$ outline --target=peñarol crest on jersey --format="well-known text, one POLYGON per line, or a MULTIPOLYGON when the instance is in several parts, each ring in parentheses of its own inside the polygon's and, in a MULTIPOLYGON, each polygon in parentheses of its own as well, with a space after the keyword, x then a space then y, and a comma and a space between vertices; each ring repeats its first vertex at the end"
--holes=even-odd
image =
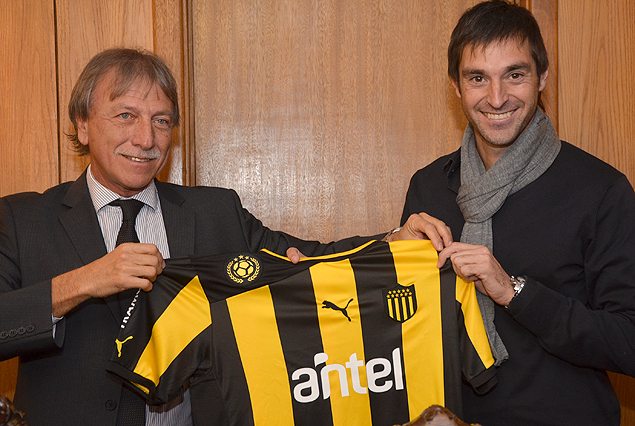
POLYGON ((417 307, 416 293, 414 284, 406 287, 398 284, 394 287, 382 290, 385 312, 391 319, 402 323, 408 320, 416 313, 417 307))
POLYGON ((229 261, 226 267, 226 273, 229 279, 239 284, 242 284, 246 282, 252 282, 260 275, 260 263, 257 258, 249 255, 238 255, 229 261))

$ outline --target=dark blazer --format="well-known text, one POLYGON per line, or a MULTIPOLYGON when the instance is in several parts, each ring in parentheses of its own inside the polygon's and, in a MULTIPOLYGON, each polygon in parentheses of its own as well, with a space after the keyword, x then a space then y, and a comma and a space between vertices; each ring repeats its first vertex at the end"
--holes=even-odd
MULTIPOLYGON (((51 278, 87 264, 106 254, 106 249, 88 189, 85 172, 77 181, 61 184, 44 192, 15 194, 0 199, 0 359, 21 356, 15 400, 16 408, 25 412, 30 426, 115 425, 122 384, 107 373, 104 366, 112 351, 121 316, 120 308, 114 297, 87 300, 67 314, 57 325, 55 342, 52 336, 51 278)), ((233 190, 205 187, 185 187, 156 181, 166 228, 171 257, 178 257, 190 254, 212 254, 237 251, 256 251, 265 247, 282 255, 289 246, 297 246, 306 254, 318 255, 350 248, 368 239, 354 238, 330 245, 299 240, 284 233, 271 231, 243 208, 237 195, 233 190)), ((206 398, 205 386, 210 382, 202 381, 203 387, 192 384, 193 415, 195 419, 205 418, 206 414, 196 414, 197 407, 205 405, 204 410, 209 410, 209 401, 196 402, 206 398)))

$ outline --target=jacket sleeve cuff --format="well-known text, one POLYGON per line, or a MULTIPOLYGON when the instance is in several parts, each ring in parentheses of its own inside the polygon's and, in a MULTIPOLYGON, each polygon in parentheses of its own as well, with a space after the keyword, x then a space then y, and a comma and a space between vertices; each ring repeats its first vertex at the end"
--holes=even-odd
POLYGON ((528 277, 522 291, 510 303, 506 312, 512 316, 517 322, 534 334, 538 336, 542 336, 549 335, 556 325, 559 320, 557 315, 553 313, 562 311, 562 304, 566 302, 566 297, 550 289, 538 282, 528 277))

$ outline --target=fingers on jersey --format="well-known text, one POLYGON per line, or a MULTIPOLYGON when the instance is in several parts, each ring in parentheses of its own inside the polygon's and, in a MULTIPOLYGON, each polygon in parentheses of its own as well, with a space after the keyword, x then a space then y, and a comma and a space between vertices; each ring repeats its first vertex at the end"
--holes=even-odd
POLYGON ((148 292, 152 287, 152 283, 162 271, 165 263, 157 247, 153 244, 125 243, 106 255, 84 266, 53 278, 51 282, 52 308, 54 317, 61 317, 73 308, 89 298, 96 298, 109 296, 130 288, 139 288, 148 292))
POLYGON ((503 305, 509 302, 514 293, 513 288, 510 283, 510 278, 488 248, 484 246, 461 243, 454 243, 440 252, 438 266, 441 267, 449 259, 451 260, 454 270, 458 276, 468 281, 474 282, 479 291, 488 295, 497 303, 503 305))
POLYGON ((449 246, 453 242, 451 229, 442 221, 431 216, 425 213, 412 214, 404 225, 401 230, 391 236, 390 240, 416 239, 427 238, 431 241, 436 249, 440 251, 449 246))
POLYGON ((114 293, 131 288, 139 288, 146 291, 150 290, 153 282, 162 271, 165 263, 162 256, 154 244, 125 243, 119 246, 110 253, 102 258, 106 263, 102 275, 106 282, 105 287, 113 287, 119 289, 114 293))
POLYGON ((302 258, 306 258, 306 256, 298 249, 294 247, 290 247, 286 252, 287 257, 292 263, 297 264, 300 260, 302 258))

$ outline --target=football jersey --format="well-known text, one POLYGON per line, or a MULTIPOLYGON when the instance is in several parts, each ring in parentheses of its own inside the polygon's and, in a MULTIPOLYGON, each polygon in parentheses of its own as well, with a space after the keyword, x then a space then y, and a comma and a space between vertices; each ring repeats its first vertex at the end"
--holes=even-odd
POLYGON ((139 292, 124 318, 108 369, 136 385, 151 403, 164 403, 180 393, 187 380, 209 372, 218 380, 223 406, 213 408, 226 411, 231 425, 395 425, 414 419, 426 408, 436 403, 461 413, 460 389, 462 377, 481 392, 496 384, 495 369, 473 285, 457 277, 449 264, 438 270, 438 254, 429 241, 401 241, 390 243, 372 241, 351 251, 318 257, 305 258, 295 265, 286 258, 267 251, 171 259, 149 293, 139 292))

